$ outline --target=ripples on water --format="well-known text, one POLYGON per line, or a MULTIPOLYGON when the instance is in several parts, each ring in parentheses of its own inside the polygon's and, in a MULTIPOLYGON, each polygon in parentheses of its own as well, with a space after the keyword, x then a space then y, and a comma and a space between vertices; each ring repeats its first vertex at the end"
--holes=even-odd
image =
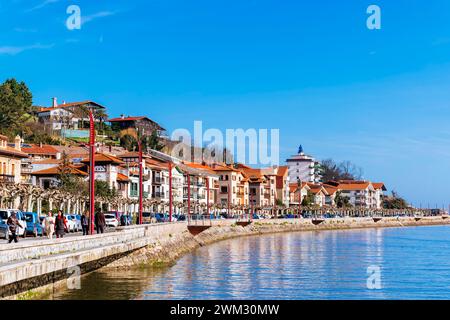
POLYGON ((92 273, 82 278, 82 290, 55 292, 54 299, 279 299, 450 299, 450 229, 446 226, 432 227, 423 227, 286 233, 233 239, 203 247, 181 258, 174 267, 160 270, 140 269, 124 272, 100 271, 92 273), (368 266, 381 266, 382 290, 367 290, 368 266))

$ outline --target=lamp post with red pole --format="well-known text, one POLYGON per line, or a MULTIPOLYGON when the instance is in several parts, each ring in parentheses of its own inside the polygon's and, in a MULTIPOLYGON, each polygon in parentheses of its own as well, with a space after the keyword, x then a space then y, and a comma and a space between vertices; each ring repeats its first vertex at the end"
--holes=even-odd
POLYGON ((143 158, 142 143, 140 138, 138 137, 138 142, 139 162, 139 206, 138 210, 139 216, 139 224, 142 224, 143 201, 143 158))
POLYGON ((172 215, 173 207, 172 196, 173 198, 172 189, 172 163, 173 162, 169 161, 169 198, 169 222, 172 222, 172 215))
POLYGON ((188 217, 188 221, 190 221, 190 211, 191 213, 190 206, 191 193, 190 190, 191 189, 190 182, 190 174, 191 173, 187 172, 187 201, 188 217))
POLYGON ((90 182, 89 184, 90 202, 89 200, 90 206, 90 234, 92 235, 94 232, 94 226, 95 204, 95 130, 94 119, 93 115, 92 110, 89 110, 90 129, 89 150, 89 157, 90 161, 89 170, 90 174, 89 175, 90 182))
POLYGON ((301 196, 302 184, 301 180, 298 180, 298 184, 299 196, 298 214, 299 219, 301 214, 300 211, 301 213, 301 202, 302 202, 301 198, 302 198, 301 196))
POLYGON ((210 205, 209 198, 210 194, 209 177, 205 177, 206 181, 206 188, 207 196, 206 194, 207 208, 207 213, 210 219, 211 219, 210 210, 210 205))

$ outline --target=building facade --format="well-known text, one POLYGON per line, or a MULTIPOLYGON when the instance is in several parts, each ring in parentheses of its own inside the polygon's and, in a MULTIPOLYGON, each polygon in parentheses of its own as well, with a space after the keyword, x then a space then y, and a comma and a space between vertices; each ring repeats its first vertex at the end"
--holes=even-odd
POLYGON ((298 154, 292 156, 286 160, 288 168, 289 174, 289 179, 292 184, 299 181, 303 182, 318 183, 320 182, 321 178, 319 170, 319 163, 312 157, 305 154, 303 151, 302 145, 299 148, 298 154))

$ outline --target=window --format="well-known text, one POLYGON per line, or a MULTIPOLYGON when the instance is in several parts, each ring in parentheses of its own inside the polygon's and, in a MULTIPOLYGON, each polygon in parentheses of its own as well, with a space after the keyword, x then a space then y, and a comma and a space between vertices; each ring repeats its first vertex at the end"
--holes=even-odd
POLYGON ((11 175, 15 175, 15 164, 11 164, 11 175))

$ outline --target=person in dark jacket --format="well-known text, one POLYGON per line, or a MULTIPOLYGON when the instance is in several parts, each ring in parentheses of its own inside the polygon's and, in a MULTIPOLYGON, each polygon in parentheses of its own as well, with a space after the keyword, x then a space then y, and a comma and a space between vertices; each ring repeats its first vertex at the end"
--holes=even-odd
POLYGON ((56 237, 59 238, 63 238, 65 231, 67 228, 66 221, 64 216, 61 211, 58 211, 58 214, 55 219, 55 229, 56 237))
POLYGON ((104 231, 104 229, 106 224, 105 217, 103 213, 104 212, 98 212, 95 216, 95 220, 96 230, 97 234, 105 232, 104 231))
POLYGON ((81 223, 82 227, 83 235, 88 235, 89 231, 89 213, 87 210, 86 213, 85 211, 81 217, 81 223))
POLYGON ((17 235, 17 229, 19 226, 19 222, 16 216, 16 214, 17 213, 13 212, 7 221, 7 224, 11 233, 8 244, 9 243, 10 243, 14 240, 15 244, 16 243, 18 242, 17 235))

